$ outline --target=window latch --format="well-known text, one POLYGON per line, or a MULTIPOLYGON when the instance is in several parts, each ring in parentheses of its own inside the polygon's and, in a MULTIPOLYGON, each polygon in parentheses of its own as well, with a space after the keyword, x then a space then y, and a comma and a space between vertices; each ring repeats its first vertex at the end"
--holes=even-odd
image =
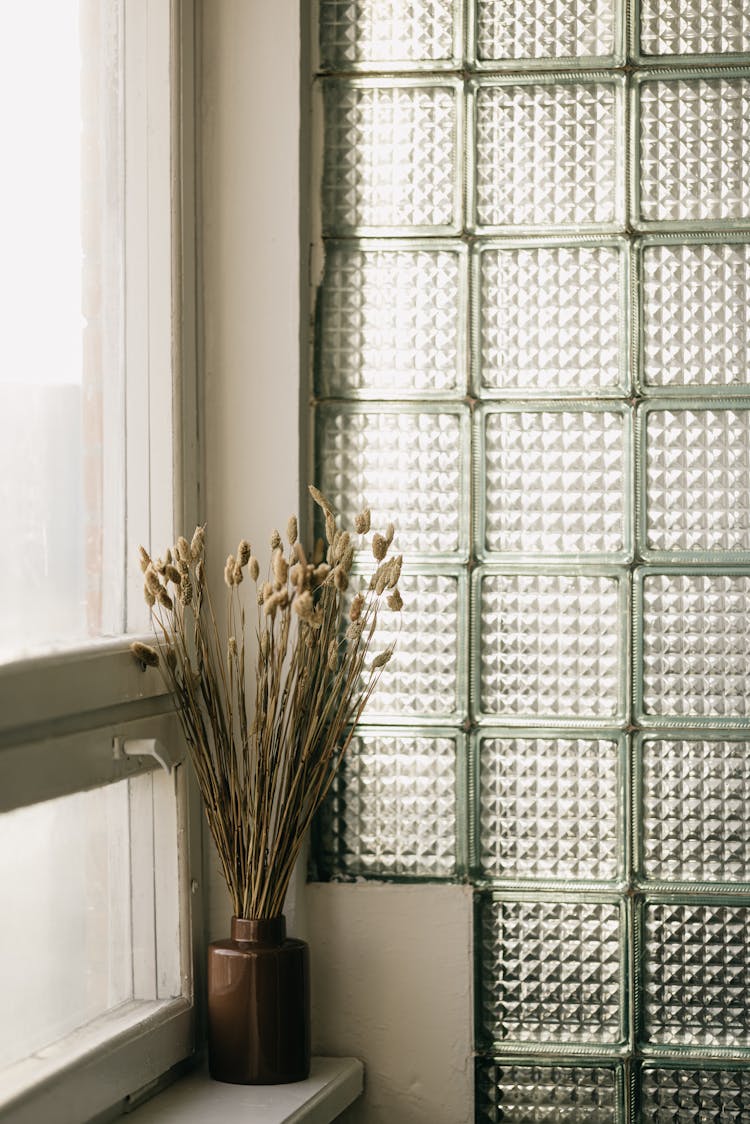
POLYGON ((122 760, 126 758, 148 756, 153 758, 166 773, 171 774, 182 758, 157 739, 129 738, 117 736, 113 740, 113 754, 115 759, 122 760))

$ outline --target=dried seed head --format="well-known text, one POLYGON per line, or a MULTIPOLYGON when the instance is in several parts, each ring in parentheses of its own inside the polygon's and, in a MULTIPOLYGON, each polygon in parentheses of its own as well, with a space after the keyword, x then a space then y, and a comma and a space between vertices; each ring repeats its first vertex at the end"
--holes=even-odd
POLYGON ((195 573, 197 582, 201 586, 205 583, 205 566, 203 560, 200 560, 197 564, 195 573))
POLYGON ((177 541, 175 548, 177 556, 181 561, 187 562, 191 562, 191 549, 190 545, 184 537, 180 536, 177 541))
POLYGON ((232 587, 234 583, 234 572, 236 561, 233 555, 231 553, 227 558, 225 565, 224 575, 224 579, 227 586, 232 587))
POLYGON ((354 547, 350 544, 343 554, 340 563, 341 566, 347 573, 351 571, 354 560, 354 547))
POLYGON ((308 485, 308 490, 314 501, 327 515, 331 510, 330 504, 320 491, 312 485, 308 485))
POLYGON ((177 663, 177 655, 173 646, 169 645, 166 650, 165 655, 165 661, 169 669, 173 671, 176 669, 177 663))
POLYGON ((173 611, 174 607, 172 599, 165 589, 162 587, 157 595, 157 599, 162 606, 168 610, 173 611))
POLYGON ((144 585, 144 597, 147 604, 150 609, 155 605, 156 597, 148 585, 144 585))
POLYGON ((322 584, 331 572, 331 568, 326 562, 321 562, 321 564, 315 567, 312 574, 314 580, 316 584, 322 584))
POLYGON ((181 584, 182 577, 181 573, 174 565, 168 564, 165 571, 166 578, 171 582, 177 585, 181 584))
POLYGON ((131 650, 136 657, 143 665, 147 666, 158 667, 159 661, 159 655, 157 650, 152 646, 136 641, 131 644, 131 650))
POLYGON ((163 575, 166 569, 166 566, 172 563, 171 552, 167 550, 167 559, 157 558, 156 562, 153 563, 153 567, 156 572, 163 575))
POLYGON ((386 528, 385 537, 386 543, 388 548, 391 546, 394 536, 395 531, 393 523, 389 523, 386 528))
POLYGON ((274 552, 272 562, 273 572, 277 582, 281 585, 285 585, 288 578, 288 565, 284 557, 281 549, 277 548, 274 552))
POLYGON ((307 566, 307 556, 301 543, 298 539, 294 544, 294 555, 298 562, 303 566, 307 566))
POLYGON ((374 671, 385 666, 389 661, 393 654, 393 649, 389 648, 374 658, 369 670, 374 671))
POLYGON ((323 561, 325 552, 324 544, 322 539, 318 538, 315 542, 313 556, 313 563, 316 567, 323 561))
POLYGON ((243 580, 243 573, 242 568, 239 559, 235 563, 233 574, 233 585, 239 585, 243 580))
POLYGON ((148 567, 145 573, 145 586, 157 597, 162 587, 157 573, 153 567, 148 567))
POLYGON ((190 545, 190 554, 192 560, 196 560, 202 553, 204 548, 205 530, 205 526, 197 526, 194 532, 190 545))
POLYGON ((142 572, 145 573, 149 565, 152 564, 150 556, 143 546, 139 546, 140 567, 142 572))
POLYGON ((261 591, 264 600, 270 597, 274 593, 273 587, 270 582, 264 582, 261 591))
POLYGON ((271 551, 275 550, 281 546, 281 537, 278 530, 274 529, 271 534, 270 541, 271 551))
POLYGON ((329 670, 335 671, 338 663, 338 643, 334 637, 329 643, 327 657, 327 665, 329 670))
POLYGON ((361 638, 364 622, 360 619, 349 624, 345 634, 346 640, 350 642, 357 642, 361 638))
POLYGON ((333 580, 336 587, 340 592, 344 592, 348 587, 349 581, 348 576, 344 570, 340 567, 336 567, 333 573, 333 580))
POLYGON ((368 508, 356 516, 354 522, 355 530, 360 535, 369 533, 371 522, 371 516, 370 509, 368 508))
POLYGON ((385 538, 380 533, 374 533, 372 541, 372 553, 376 561, 381 561, 385 558, 388 548, 388 544, 385 538))
POLYGON ((341 531, 336 534, 333 544, 333 554, 335 562, 340 562, 348 550, 350 542, 350 536, 348 531, 341 531))
POLYGON ((403 555, 398 555, 391 559, 387 567, 387 583, 386 587, 394 590, 400 578, 403 560, 403 555))
POLYGON ((236 637, 232 636, 228 638, 227 653, 227 657, 230 662, 236 658, 238 653, 236 637))
POLYGON ((330 545, 334 542, 337 532, 335 520, 333 514, 329 511, 327 511, 325 521, 325 532, 327 541, 330 545))
POLYGON ((239 563, 241 567, 246 566, 251 556, 252 552, 250 543, 244 539, 239 543, 237 557, 239 563))
POLYGON ((393 592, 387 599, 387 603, 390 609, 394 611, 400 611, 403 607, 403 602, 398 588, 394 588, 393 592))
POLYGON ((188 576, 184 576, 180 584, 180 590, 179 595, 180 603, 185 606, 191 603, 193 596, 193 587, 188 576))
POLYGON ((296 516, 292 514, 288 521, 286 531, 288 541, 291 547, 296 543, 298 535, 298 524, 296 516))
POLYGON ((312 595, 309 590, 298 595, 294 600, 294 607, 296 612, 302 620, 307 620, 312 616, 314 609, 314 605, 312 595))
POLYGON ((263 660, 267 659, 270 646, 270 640, 268 632, 264 630, 260 637, 260 654, 263 660))
POLYGON ((354 622, 358 621, 361 615, 365 602, 364 595, 359 591, 355 596, 350 607, 349 614, 350 620, 354 622))
POLYGON ((250 557, 248 570, 251 580, 257 582, 259 576, 260 570, 258 559, 253 556, 250 557))

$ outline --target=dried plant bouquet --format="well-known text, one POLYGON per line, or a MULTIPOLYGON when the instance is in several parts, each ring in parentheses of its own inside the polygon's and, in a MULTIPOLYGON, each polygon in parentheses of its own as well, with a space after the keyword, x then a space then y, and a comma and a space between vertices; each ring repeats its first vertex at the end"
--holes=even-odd
POLYGON ((268 918, 280 915, 290 878, 311 821, 325 797, 367 701, 394 649, 392 644, 370 659, 380 609, 400 612, 402 602, 398 587, 402 556, 388 556, 394 528, 372 536, 371 547, 377 568, 361 580, 362 588, 353 595, 355 546, 365 547, 370 529, 369 510, 356 517, 354 534, 338 529, 331 505, 312 485, 309 489, 325 520, 327 545, 320 539, 309 557, 297 539, 297 518, 288 520, 286 550, 277 530, 271 536, 271 558, 267 580, 261 580, 259 563, 245 539, 225 564, 227 638, 220 629, 207 584, 204 556, 204 528, 197 528, 190 544, 183 538, 156 561, 141 547, 141 565, 158 644, 154 647, 137 642, 131 648, 142 663, 159 667, 172 694, 192 758, 209 825, 237 918, 268 918), (246 617, 242 586, 246 573, 252 581, 257 648, 253 704, 250 708, 246 678, 246 617))

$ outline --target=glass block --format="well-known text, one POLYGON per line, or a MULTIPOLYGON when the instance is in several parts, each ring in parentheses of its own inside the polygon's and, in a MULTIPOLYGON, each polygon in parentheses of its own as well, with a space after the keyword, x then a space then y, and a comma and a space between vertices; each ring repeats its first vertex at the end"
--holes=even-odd
POLYGON ((694 1066, 677 1068, 663 1068, 647 1066, 642 1070, 641 1089, 643 1119, 655 1124, 704 1124, 715 1121, 730 1124, 750 1124, 750 1072, 747 1068, 733 1069, 698 1068, 694 1066))
POLYGON ((744 0, 640 0, 640 47, 643 55, 702 55, 750 52, 750 10, 744 0))
POLYGON ((747 220, 750 216, 750 79, 709 77, 643 82, 640 88, 640 218, 646 221, 679 221, 727 222, 747 220))
POLYGON ((619 1121, 617 1075, 615 1068, 600 1066, 515 1064, 480 1060, 476 1070, 477 1124, 496 1124, 500 1121, 507 1121, 511 1124, 539 1124, 543 1122, 576 1122, 580 1124, 615 1124, 619 1121))
POLYGON ((484 551, 526 555, 624 555, 629 548, 629 453, 630 411, 622 406, 610 410, 573 408, 562 410, 517 409, 486 410, 483 417, 483 459, 479 466, 479 481, 484 481, 485 491, 480 546, 484 551))
POLYGON ((613 223, 620 215, 621 188, 617 157, 620 88, 614 82, 544 83, 516 83, 482 84, 476 87, 475 205, 477 226, 499 227, 590 226, 613 223))
POLYGON ((621 991, 620 908, 616 903, 602 902, 497 901, 488 899, 482 902, 479 925, 480 999, 481 1023, 484 1031, 492 1040, 542 1044, 613 1043, 621 1039, 621 991))
POLYGON ((615 53, 616 7, 614 0, 567 0, 551 5, 541 0, 521 5, 509 0, 476 0, 476 48, 478 62, 496 62, 506 60, 551 60, 610 56, 615 53))
POLYGON ((346 527, 352 527, 357 513, 367 507, 371 508, 373 528, 383 530, 389 521, 395 525, 394 550, 399 553, 450 554, 466 548, 466 478, 469 439, 468 414, 461 406, 449 412, 415 412, 337 407, 320 407, 317 414, 317 452, 319 485, 346 527))
POLYGON ((425 396, 465 392, 465 336, 463 320, 466 314, 465 256, 460 248, 412 246, 362 248, 360 244, 327 244, 325 274, 320 292, 317 373, 318 393, 325 397, 380 397, 425 396))
POLYGON ((320 868, 328 877, 370 875, 401 877, 449 878, 456 874, 457 735, 437 735, 390 730, 369 730, 353 738, 321 816, 320 868))
POLYGON ((750 985, 750 907, 737 905, 651 902, 646 905, 643 936, 644 959, 643 968, 643 1020, 645 1040, 658 1045, 724 1046, 747 1048, 750 1044, 750 1007, 747 1002, 750 985))
POLYGON ((698 719, 709 718, 718 722, 746 717, 750 711, 750 685, 747 672, 750 656, 750 576, 720 573, 690 574, 643 572, 642 666, 644 711, 648 715, 678 716, 698 719))
POLYGON ((423 63, 449 63, 454 59, 456 14, 453 0, 319 0, 319 36, 321 64, 328 69, 349 70, 364 67, 371 69, 397 69, 423 63))
POLYGON ((642 827, 643 871, 647 877, 658 880, 708 882, 750 882, 750 819, 747 814, 747 803, 750 790, 750 743, 744 741, 645 738, 642 743, 642 827))
POLYGON ((395 651, 366 707, 365 719, 383 716, 417 718, 450 718, 463 710, 465 669, 461 634, 463 630, 462 613, 463 593, 458 575, 402 573, 399 586, 404 601, 400 630, 393 614, 387 612, 379 617, 375 650, 379 651, 395 641, 395 651))
POLYGON ((478 744, 477 844, 481 873, 488 878, 512 878, 609 880, 617 878, 619 867, 619 744, 617 739, 495 735, 480 737, 478 744))
POLYGON ((621 295, 628 267, 622 248, 614 245, 528 246, 507 247, 491 246, 479 252, 476 288, 479 301, 477 343, 479 393, 532 396, 543 394, 600 394, 625 393, 628 385, 626 364, 627 328, 621 295))
POLYGON ((644 549, 651 551, 746 552, 750 549, 750 410, 743 408, 684 408, 676 405, 669 409, 648 407, 642 416, 645 451, 643 507, 644 549))
POLYGON ((624 707, 625 623, 618 576, 609 574, 537 573, 487 573, 482 575, 478 589, 478 663, 479 708, 485 715, 501 715, 506 718, 613 719, 621 715, 624 707))
POLYGON ((446 79, 441 85, 383 81, 324 81, 325 114, 324 163, 322 190, 322 210, 325 233, 375 232, 397 228, 434 229, 456 228, 459 219, 459 107, 457 86, 446 79))
POLYGON ((721 390, 747 386, 750 381, 750 318, 746 315, 750 301, 750 242, 732 241, 723 243, 647 244, 642 253, 643 331, 643 382, 645 387, 691 387, 721 390))

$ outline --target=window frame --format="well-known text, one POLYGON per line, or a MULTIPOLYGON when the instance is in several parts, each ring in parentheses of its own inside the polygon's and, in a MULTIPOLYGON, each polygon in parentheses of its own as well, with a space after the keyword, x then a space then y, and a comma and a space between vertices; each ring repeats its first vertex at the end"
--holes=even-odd
MULTIPOLYGON (((178 959, 182 993, 177 998, 144 1000, 125 1011, 113 1011, 24 1062, 18 1085, 2 1092, 0 1114, 5 1124, 30 1124, 43 1118, 69 1124, 117 1115, 159 1086, 165 1074, 196 1051, 199 1024, 194 982, 204 955, 202 818, 197 787, 184 759, 184 744, 170 698, 157 669, 140 667, 129 650, 135 632, 0 665, 0 813, 129 777, 144 776, 162 767, 152 756, 123 757, 117 738, 154 739, 167 747, 176 798, 176 822, 153 823, 153 837, 176 831, 175 848, 169 847, 166 866, 155 859, 155 878, 178 879, 180 936, 171 954, 178 959)), ((128 541, 123 543, 126 605, 142 604, 141 577, 132 543, 163 547, 164 528, 196 526, 201 514, 201 425, 197 362, 199 335, 196 292, 196 0, 128 0, 122 6, 124 45, 125 257, 125 363, 146 372, 135 394, 128 394, 125 425, 147 455, 127 457, 126 497, 147 494, 149 503, 128 503, 128 541), (127 161, 145 160, 149 176, 127 178, 127 161), (147 51, 127 51, 134 41, 147 51)), ((137 620, 132 611, 122 614, 126 626, 137 620)))

